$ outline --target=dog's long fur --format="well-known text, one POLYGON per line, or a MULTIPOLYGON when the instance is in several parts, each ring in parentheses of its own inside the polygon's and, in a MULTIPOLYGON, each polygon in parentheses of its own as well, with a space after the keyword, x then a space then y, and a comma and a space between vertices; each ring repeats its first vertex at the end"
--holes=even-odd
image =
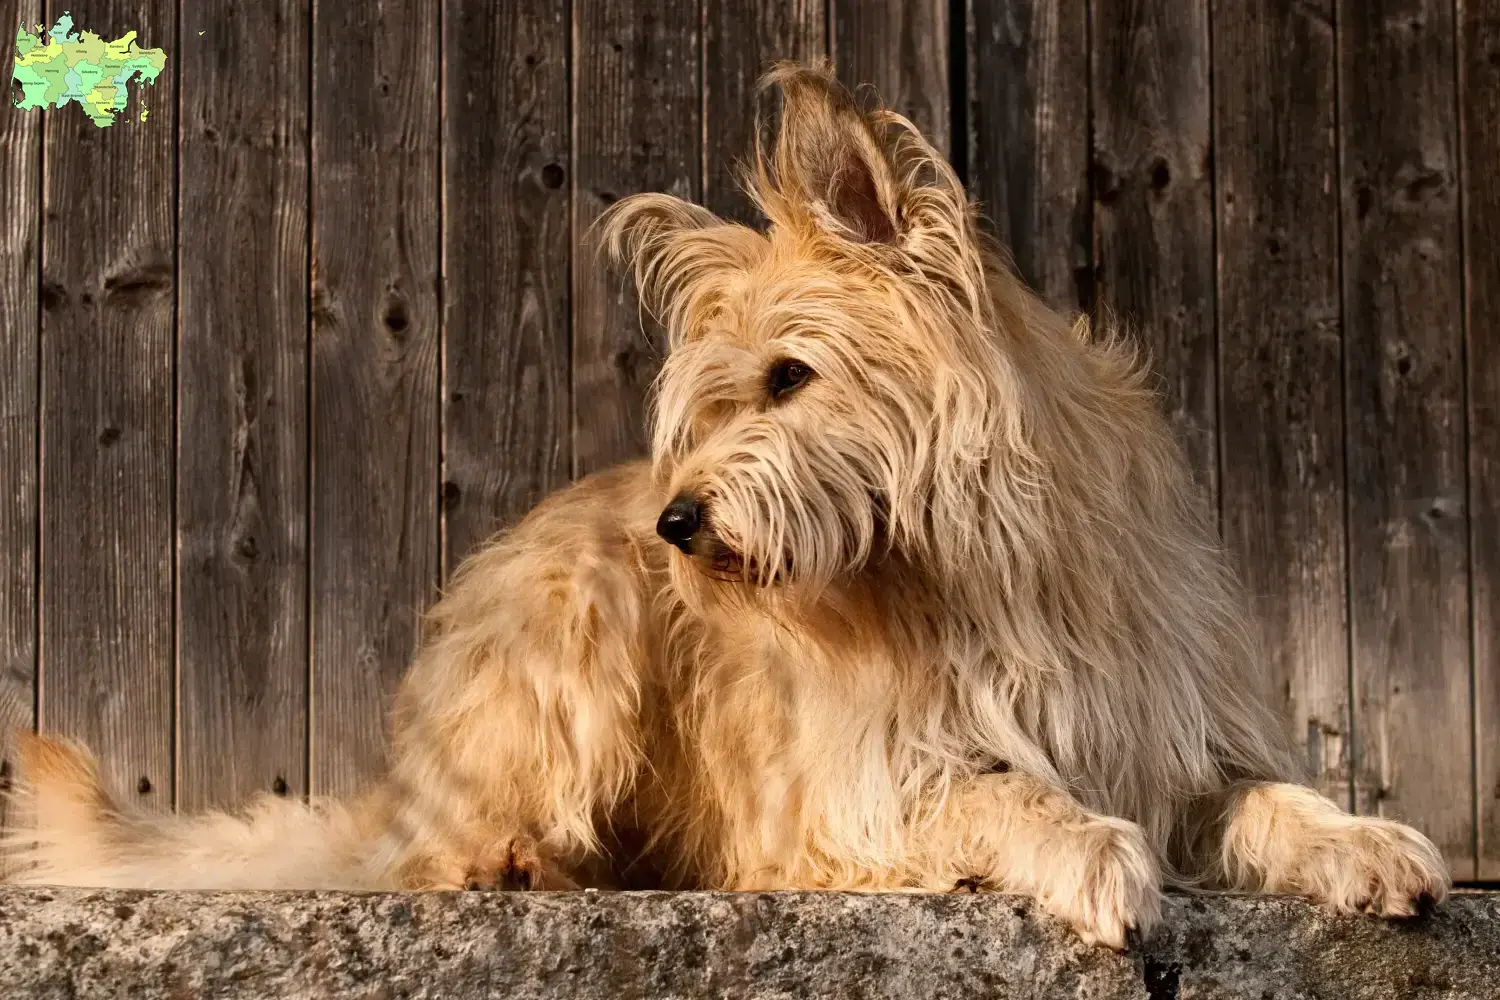
POLYGON ((824 69, 782 66, 769 77, 784 95, 774 146, 756 157, 747 184, 771 225, 763 234, 664 194, 626 198, 602 229, 669 333, 671 350, 657 384, 652 459, 589 478, 556 494, 466 563, 431 616, 430 634, 397 699, 389 777, 361 802, 308 807, 269 799, 245 816, 153 819, 125 816, 105 796, 84 751, 51 737, 25 737, 21 755, 40 829, 21 835, 19 880, 94 885, 428 887, 609 885, 646 877, 668 886, 994 889, 1028 892, 1090 939, 1116 946, 1157 919, 1161 882, 1303 893, 1337 907, 1401 916, 1446 892, 1447 876, 1433 845, 1407 826, 1345 813, 1290 778, 1283 724, 1266 709, 1243 606, 1140 365, 1126 344, 1062 318, 1029 293, 977 231, 974 211, 952 170, 907 121, 887 111, 860 112, 824 69), (675 496, 698 499, 706 519, 686 555, 657 538, 652 525, 675 496), (813 375, 773 398, 769 372, 794 359, 813 375))

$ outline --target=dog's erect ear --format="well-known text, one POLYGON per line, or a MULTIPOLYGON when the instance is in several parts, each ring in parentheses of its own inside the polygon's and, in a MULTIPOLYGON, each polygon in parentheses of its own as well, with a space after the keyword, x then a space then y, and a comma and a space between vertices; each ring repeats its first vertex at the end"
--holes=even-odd
POLYGON ((707 209, 671 195, 659 193, 643 193, 627 197, 614 204, 597 222, 604 247, 615 263, 632 265, 637 288, 647 309, 654 315, 664 319, 679 291, 701 271, 721 263, 714 239, 695 238, 723 227, 721 221, 707 209))
POLYGON ((644 193, 626 197, 612 206, 596 223, 603 245, 616 262, 630 264, 645 308, 665 324, 672 339, 691 335, 700 307, 711 306, 715 294, 722 291, 724 272, 748 267, 764 250, 764 240, 750 228, 726 223, 707 209, 668 194, 644 193))
POLYGON ((899 182, 883 144, 883 131, 864 115, 828 69, 783 63, 766 75, 760 86, 778 88, 782 96, 782 108, 770 168, 771 176, 766 176, 763 156, 758 184, 764 194, 769 186, 781 200, 809 212, 817 224, 835 234, 860 243, 896 243, 901 227, 899 182))
POLYGON ((708 209, 669 194, 645 193, 626 197, 609 208, 597 222, 604 248, 617 263, 630 261, 638 264, 652 257, 651 250, 677 234, 706 229, 721 225, 721 220, 708 209))

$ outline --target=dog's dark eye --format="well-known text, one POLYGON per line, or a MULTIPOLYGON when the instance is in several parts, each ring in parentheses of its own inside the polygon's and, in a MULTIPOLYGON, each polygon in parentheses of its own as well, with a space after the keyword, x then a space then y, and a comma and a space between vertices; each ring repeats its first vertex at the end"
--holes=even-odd
POLYGON ((772 399, 779 399, 798 389, 812 378, 814 373, 808 365, 798 361, 787 359, 778 362, 772 366, 768 373, 768 391, 772 399))

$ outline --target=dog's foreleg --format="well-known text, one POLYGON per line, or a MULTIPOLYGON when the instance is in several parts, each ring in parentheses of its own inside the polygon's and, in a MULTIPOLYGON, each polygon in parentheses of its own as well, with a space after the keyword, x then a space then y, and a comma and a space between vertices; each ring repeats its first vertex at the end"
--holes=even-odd
POLYGON ((1014 773, 980 775, 951 790, 940 810, 921 832, 917 880, 928 889, 980 888, 1027 894, 1037 899, 1044 909, 1069 923, 1087 941, 1122 949, 1131 930, 1146 932, 1159 918, 1161 905, 1159 864, 1142 828, 1127 820, 1091 813, 1067 793, 1035 777, 1014 773))
POLYGON ((399 882, 408 888, 571 888, 580 865, 602 853, 597 827, 629 793, 644 755, 640 716, 646 585, 631 563, 568 522, 564 508, 560 527, 543 520, 471 561, 465 578, 435 611, 435 633, 404 682, 396 704, 385 863, 399 872, 399 882))
POLYGON ((1292 784, 1256 782, 1237 785, 1225 796, 1221 821, 1222 835, 1217 862, 1225 884, 1230 888, 1305 896, 1341 912, 1362 911, 1388 917, 1409 917, 1446 897, 1450 878, 1440 854, 1427 838, 1410 827, 1382 818, 1350 815, 1310 788, 1292 784))

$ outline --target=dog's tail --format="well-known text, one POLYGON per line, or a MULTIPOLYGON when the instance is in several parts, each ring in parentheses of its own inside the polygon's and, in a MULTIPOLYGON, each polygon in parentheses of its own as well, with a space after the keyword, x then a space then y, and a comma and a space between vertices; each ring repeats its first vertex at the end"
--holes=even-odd
POLYGON ((0 882, 115 888, 197 889, 373 889, 394 887, 374 859, 380 830, 363 806, 329 802, 315 806, 267 795, 239 814, 210 813, 194 816, 146 816, 122 811, 102 786, 94 757, 83 747, 65 739, 22 732, 15 739, 21 781, 9 800, 21 823, 5 832, 0 844, 0 882))

